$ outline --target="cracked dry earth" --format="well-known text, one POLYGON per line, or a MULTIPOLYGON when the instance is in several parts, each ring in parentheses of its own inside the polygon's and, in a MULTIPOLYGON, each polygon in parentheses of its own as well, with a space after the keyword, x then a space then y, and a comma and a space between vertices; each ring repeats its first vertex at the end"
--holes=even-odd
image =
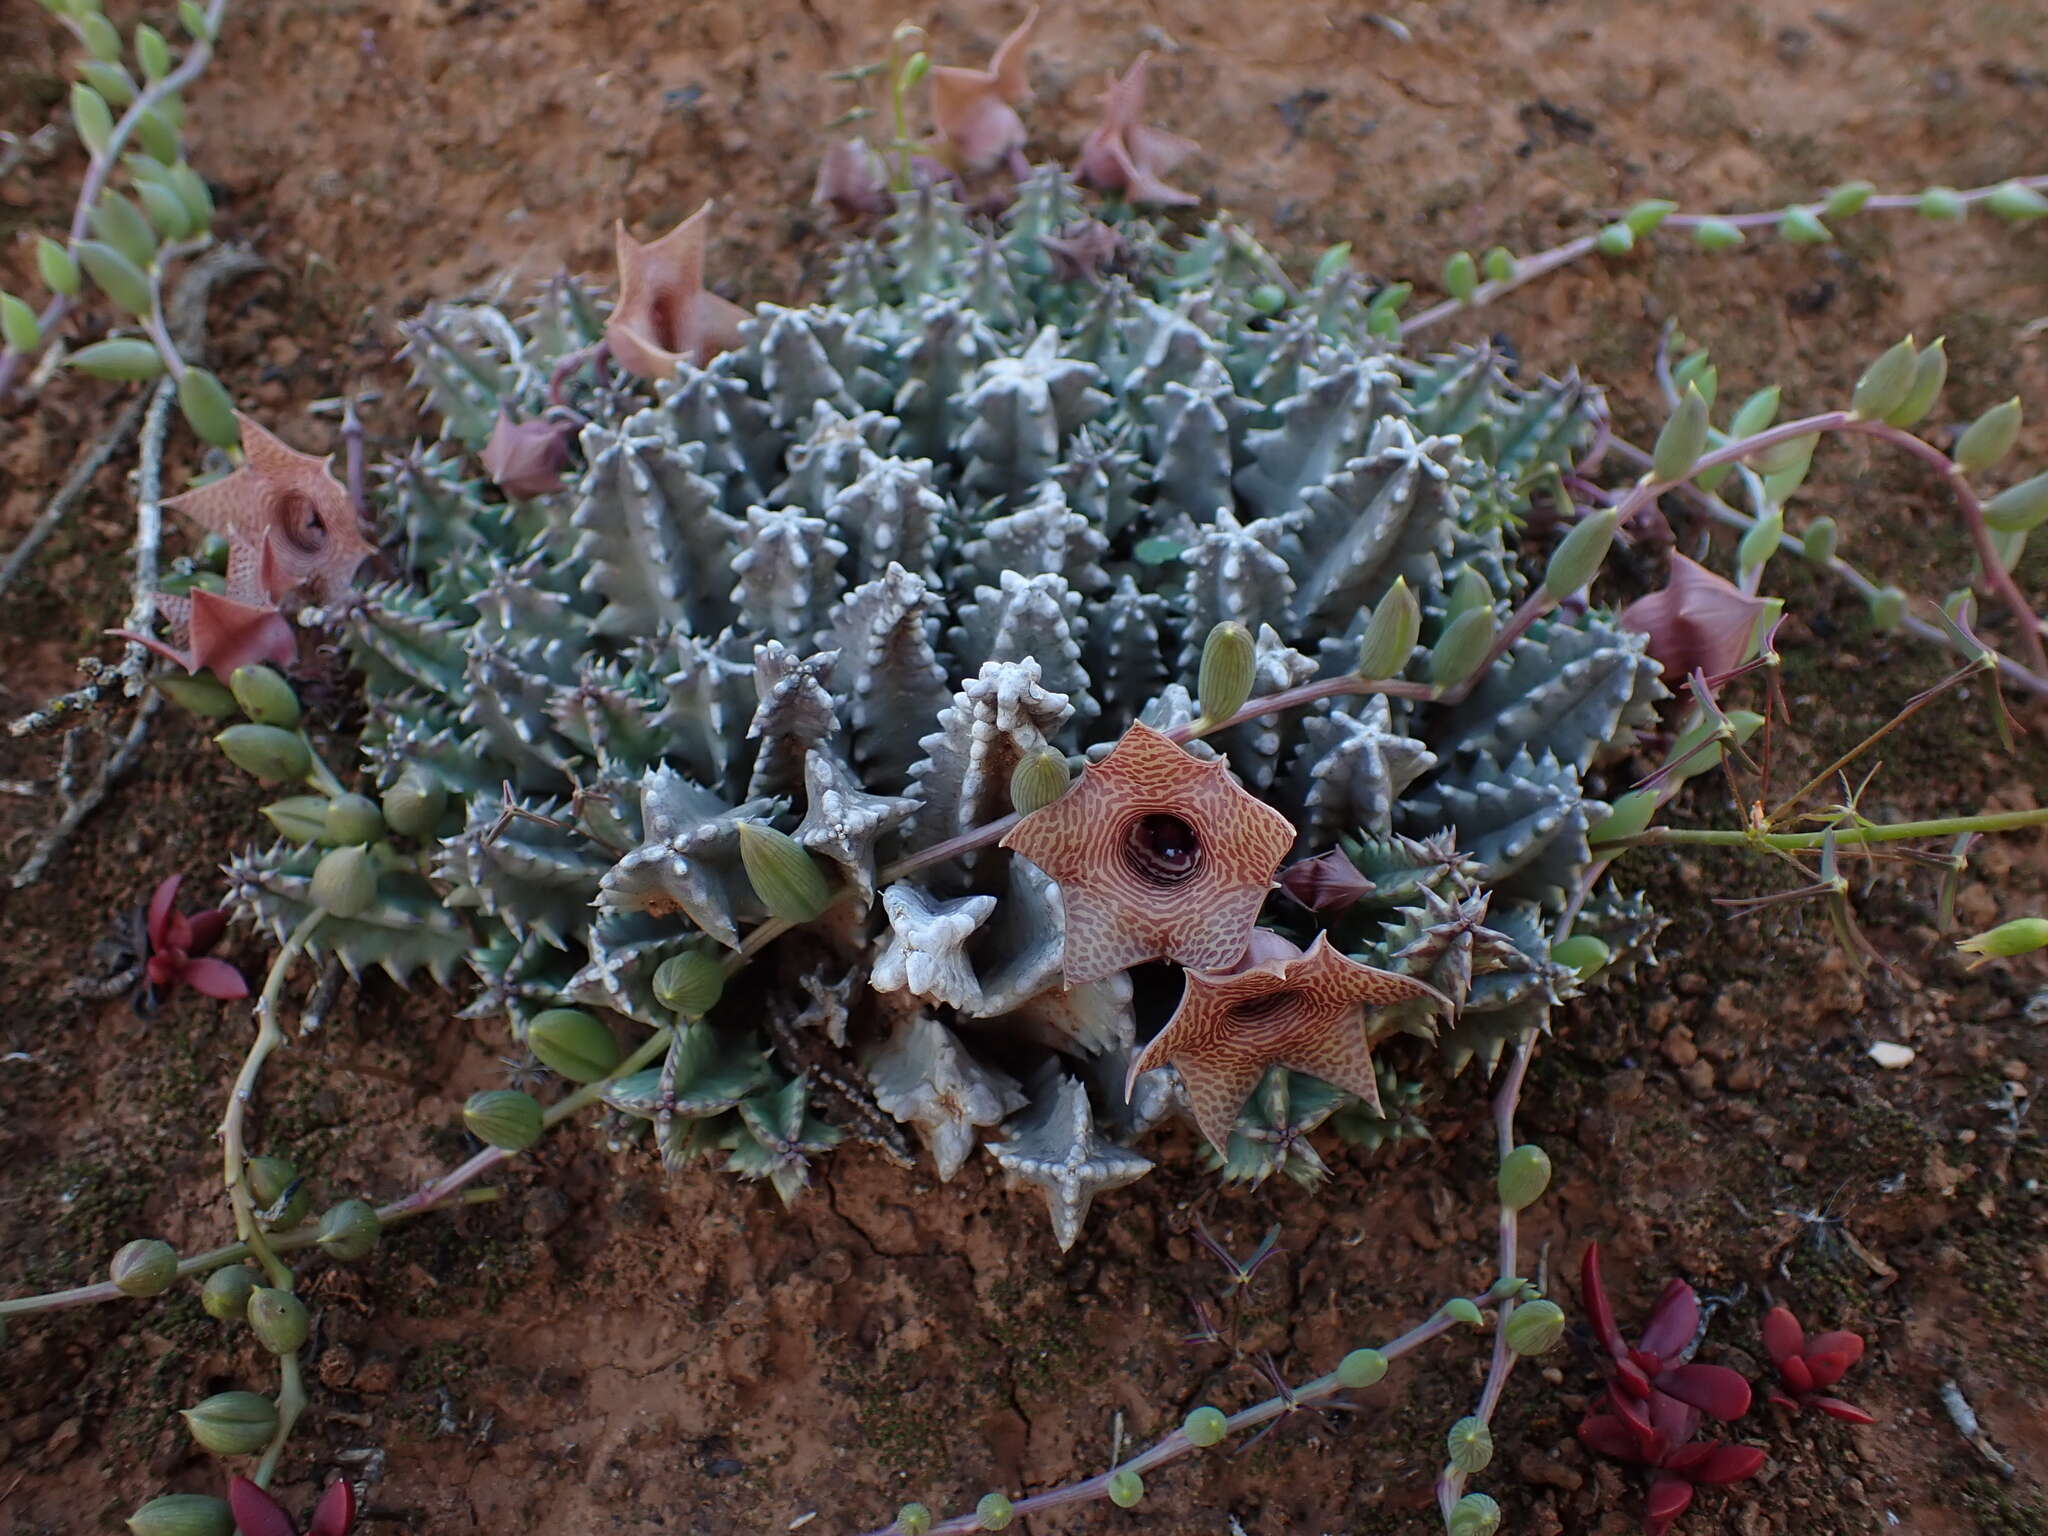
MULTIPOLYGON (((1196 1403, 1253 1401, 1260 1351, 1298 1379, 1489 1280, 1492 1160, 1480 1091, 1433 1082, 1432 1139, 1368 1156, 1335 1148, 1328 1184, 1217 1190, 1175 1129, 1158 1174, 1104 1198, 1070 1254, 980 1157, 946 1187, 858 1150, 836 1157, 796 1206, 699 1169, 670 1180, 588 1128, 554 1136, 491 1204, 396 1232, 364 1266, 313 1267, 318 1395, 281 1477, 294 1500, 341 1469, 368 1481, 366 1532, 847 1532, 874 1526, 912 1495, 948 1510, 1092 1472, 1196 1403), (1259 1271, 1230 1352, 1180 1342, 1219 1275, 1191 1238, 1198 1219, 1243 1252, 1276 1223, 1287 1257, 1259 1271)), ((2039 968, 1961 972, 1935 938, 1925 883, 1886 878, 1860 893, 1866 920, 1899 971, 1855 977, 1815 931, 1730 924, 1709 899, 1762 893, 1774 874, 1729 861, 1648 855, 1636 872, 1673 920, 1662 970, 1569 1010, 1530 1078, 1523 1119, 1559 1171, 1524 1230, 1569 1307, 1577 1252, 1598 1237, 1626 1313, 1674 1272, 1741 1302, 1702 1355, 1761 1374, 1753 1323, 1765 1293, 1874 1341, 1851 1385, 1880 1426, 1752 1424, 1774 1459, 1757 1483, 1703 1497, 1680 1528, 1697 1536, 2048 1531, 2048 1209, 2038 1093, 2048 1046, 2023 1014, 2039 968), (1936 1395, 1954 1379, 2017 1474, 2004 1478, 1953 1430, 1936 1395), (1884 1073, 1864 1053, 1874 1038, 1911 1042, 1914 1066, 1884 1073)), ((1639 195, 1669 194, 1695 207, 1767 207, 1854 175, 1899 191, 2041 170, 2048 15, 2026 4, 1670 5, 1520 0, 1395 5, 1405 41, 1360 6, 1070 1, 1049 14, 1031 63, 1034 150, 1070 153, 1105 71, 1152 47, 1157 120, 1208 146, 1191 183, 1304 259, 1344 238, 1372 270, 1423 280, 1458 246, 1541 248, 1639 195)), ((406 440, 394 322, 427 300, 607 264, 612 218, 658 229, 716 195, 715 282, 735 299, 814 294, 827 247, 805 202, 824 123, 852 103, 822 72, 873 56, 901 13, 869 2, 280 0, 234 13, 219 64, 190 101, 196 160, 217 185, 223 224, 271 263, 214 304, 216 364, 232 389, 301 448, 334 446, 311 401, 368 388, 373 449, 406 440)), ((0 894, 0 1287, 10 1293, 85 1280, 130 1235, 207 1246, 225 1226, 209 1132, 243 1038, 240 1018, 189 996, 151 1021, 62 993, 112 919, 174 868, 206 875, 248 831, 259 798, 184 720, 166 720, 142 765, 41 887, 0 894)), ((1902 331, 1948 335, 1957 419, 2017 391, 2048 418, 2048 236, 1867 220, 1833 250, 1664 255, 1558 275, 1461 328, 1508 335, 1534 367, 1578 366, 1610 388, 1625 431, 1654 426, 1649 360, 1667 317, 1714 347, 1725 391, 1779 381, 1792 401, 1839 399, 1860 361, 1902 331)), ((0 1359, 0 1529, 32 1535, 105 1531, 152 1492, 210 1486, 172 1410, 263 1372, 182 1294, 19 1324, 0 1359)), ((1137 1512, 1095 1506, 1036 1523, 1045 1532, 1425 1533, 1443 1432, 1477 1395, 1484 1343, 1449 1339, 1401 1366, 1345 1418, 1301 1417, 1254 1450, 1162 1471, 1137 1512)), ((258 1117, 264 1145, 292 1150, 328 1196, 396 1193, 464 1155, 454 1111, 468 1091, 502 1081, 497 1034, 381 981, 347 991, 325 1028, 272 1063, 258 1117)), ((1486 1483, 1519 1533, 1633 1530, 1641 1492, 1571 1439, 1596 1379, 1578 1339, 1512 1383, 1486 1483)), ((7 713, 61 689, 121 605, 130 510, 112 470, 0 612, 7 713)), ((1825 761, 1939 668, 1867 630, 1855 605, 1788 573, 1787 689, 1799 719, 1780 771, 1825 761)), ((1937 486, 1861 447, 1826 450, 1809 497, 1888 578, 1957 582, 1968 560, 1937 486)), ((1945 700, 1894 745, 1866 808, 1884 816, 2032 802, 2043 782, 2042 728, 2008 761, 1973 701, 1945 700)), ((0 423, 0 523, 9 546, 119 404, 111 387, 63 379, 0 423)), ((57 32, 25 3, 0 12, 0 127, 27 133, 62 112, 57 32)), ((0 284, 30 287, 22 232, 56 224, 78 165, 60 153, 0 181, 0 284)), ((1961 896, 1973 926, 2039 905, 2047 868, 2038 836, 1992 848, 1961 896)), ((981 59, 1014 10, 952 3, 919 15, 942 58, 981 59)), ((0 779, 48 780, 51 742, 0 745, 0 779)), ((18 840, 48 819, 47 797, 6 797, 0 815, 18 840)), ((308 690, 323 730, 347 726, 345 689, 308 690)), ((2048 431, 2033 425, 2018 457, 2048 461, 2048 431)), ((1726 815, 1710 784, 1691 812, 1726 815)), ((2018 576, 2048 590, 2038 554, 2018 576)))

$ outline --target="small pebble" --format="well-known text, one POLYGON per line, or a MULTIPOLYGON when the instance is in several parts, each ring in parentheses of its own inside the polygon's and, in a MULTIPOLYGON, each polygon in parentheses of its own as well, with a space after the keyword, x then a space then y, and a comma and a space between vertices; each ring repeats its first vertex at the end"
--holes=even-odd
POLYGON ((1890 1070, 1898 1070, 1909 1066, 1916 1058, 1916 1052, 1910 1047, 1890 1041, 1878 1041, 1871 1045, 1867 1054, 1880 1067, 1890 1070))

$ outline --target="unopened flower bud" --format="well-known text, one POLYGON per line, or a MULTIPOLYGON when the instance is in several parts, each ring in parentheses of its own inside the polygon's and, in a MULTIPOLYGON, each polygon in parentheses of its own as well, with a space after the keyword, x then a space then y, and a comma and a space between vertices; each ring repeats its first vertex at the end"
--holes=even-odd
POLYGON ((330 849, 317 862, 308 886, 308 896, 313 905, 332 916, 345 919, 358 916, 373 904, 377 896, 377 880, 374 862, 365 846, 353 845, 330 849))
POLYGON ((295 844, 303 845, 324 840, 326 836, 328 798, 320 795, 301 795, 287 797, 262 808, 261 813, 281 836, 295 844))
POLYGON ((1983 957, 1980 962, 1995 958, 2010 958, 2048 947, 2048 920, 2036 916, 2013 919, 1958 943, 1958 949, 1983 957))
POLYGON ((1551 1160, 1542 1147, 1533 1143, 1526 1143, 1512 1149, 1502 1160, 1497 1177, 1497 1188, 1501 1204, 1509 1210, 1520 1211, 1540 1199, 1548 1187, 1552 1171, 1551 1160))
POLYGON ((1947 367, 1944 339, 1938 338, 1918 353, 1912 381, 1902 401, 1885 418, 1888 424, 1900 427, 1911 427, 1926 417, 1936 403, 1945 384, 1947 367))
POLYGON ((264 1448, 276 1430, 278 1415, 273 1400, 249 1391, 231 1391, 214 1395, 197 1405, 180 1411, 194 1440, 207 1450, 221 1456, 249 1455, 264 1448))
MULTIPOLYGON (((1069 786, 1069 772, 1066 757, 1053 748, 1039 748, 1023 756, 1012 771, 1009 790, 1012 809, 1023 816, 1053 803, 1063 796, 1069 786)), ((1206 678, 1207 656, 1205 651, 1204 674, 1206 678)))
POLYGON ((223 1499, 203 1495, 177 1494, 157 1497, 140 1508, 125 1522, 133 1536, 235 1536, 236 1526, 229 1506, 223 1499))
POLYGON ((1833 237, 1823 222, 1810 210, 1796 205, 1783 210, 1777 226, 1777 234, 1788 243, 1804 245, 1829 243, 1833 237))
POLYGON ((201 718, 212 719, 230 719, 239 712, 239 707, 229 689, 214 678, 204 674, 183 674, 166 672, 151 677, 151 686, 185 710, 201 718))
POLYGON ((935 1521, 930 1508, 922 1503, 913 1501, 905 1504, 900 1508, 895 1523, 896 1536, 926 1536, 935 1521))
POLYGON ((2004 533, 2028 533, 2048 519, 2048 472, 2017 484, 1991 498, 1983 507, 1985 521, 1993 530, 2004 533))
POLYGON ((259 723, 240 723, 227 728, 213 738, 232 764, 263 782, 296 783, 305 780, 311 769, 311 755, 306 742, 295 732, 259 723))
POLYGON ((1654 790, 1642 789, 1627 792, 1613 801, 1605 818, 1593 824, 1588 831, 1589 842, 1596 844, 1616 841, 1639 834, 1647 827, 1658 806, 1658 796, 1654 790))
POLYGON ((1136 1506, 1143 1498, 1145 1489, 1141 1476, 1130 1468, 1118 1468, 1109 1478, 1106 1491, 1112 1503, 1121 1508, 1128 1509, 1136 1506))
POLYGON ((1493 1536, 1501 1524, 1501 1512, 1499 1504, 1489 1496, 1479 1493, 1468 1493, 1459 1499, 1453 1506, 1447 1521, 1447 1536, 1493 1536))
POLYGON ((1340 1386, 1355 1389, 1371 1387, 1385 1378, 1390 1364, 1378 1349, 1362 1348, 1347 1353, 1339 1362, 1336 1373, 1340 1386))
POLYGON ((1705 448, 1708 431, 1708 403, 1697 387, 1688 385, 1677 407, 1660 432, 1654 446, 1651 478, 1659 482, 1676 482, 1688 477, 1705 448))
POLYGON ((478 1091, 464 1105, 463 1118, 469 1131, 490 1146, 511 1152, 521 1152, 538 1140, 544 1129, 542 1107, 528 1094, 514 1090, 478 1091))
POLYGON ((301 717, 301 707, 295 692, 285 678, 271 667, 256 662, 235 669, 229 680, 229 686, 248 719, 257 724, 290 730, 298 725, 301 717))
POLYGON ((1188 1441, 1198 1447, 1211 1447, 1222 1440, 1228 1429, 1226 1418, 1218 1408, 1204 1404, 1190 1412, 1183 1421, 1182 1430, 1188 1441))
POLYGON ((1991 467, 2004 458, 2014 445, 2022 422, 2022 410, 2019 397, 2015 396, 1989 409, 1967 428, 1958 440, 1952 456, 1958 468, 1965 474, 1974 474, 1991 467))
POLYGON ((742 862, 755 895, 770 916, 792 923, 806 923, 816 918, 829 902, 832 892, 814 857, 790 836, 762 822, 741 822, 738 835, 742 862))
POLYGON ((1450 686, 1464 681, 1476 671, 1490 649, 1495 633, 1495 616, 1490 606, 1468 609, 1456 618, 1439 638, 1430 655, 1430 680, 1439 686, 1450 686))
POLYGON ((124 1295, 140 1298, 152 1297, 162 1293, 177 1279, 178 1255, 168 1243, 155 1239, 139 1239, 124 1244, 114 1255, 110 1265, 110 1279, 124 1295))
POLYGON ((201 1306, 210 1316, 222 1321, 239 1321, 245 1316, 247 1303, 258 1282, 256 1272, 244 1264, 229 1264, 209 1274, 201 1289, 201 1306))
POLYGON ((293 1353, 304 1343, 309 1331, 309 1317, 303 1302, 290 1291, 258 1285, 249 1298, 246 1315, 250 1327, 260 1342, 274 1354, 285 1355, 293 1353))
POLYGON ((560 1008, 539 1013, 527 1024, 527 1045, 545 1066, 571 1082, 588 1083, 609 1076, 621 1058, 612 1032, 596 1016, 579 1009, 560 1008))
POLYGON ((1510 1349, 1517 1355, 1530 1356, 1545 1353, 1559 1341, 1564 1330, 1566 1319, 1563 1310, 1555 1303, 1545 1298, 1519 1304, 1510 1316, 1506 1328, 1506 1338, 1510 1349))
POLYGON ((343 1201, 328 1209, 320 1218, 316 1242, 321 1249, 337 1260, 350 1261, 359 1260, 372 1251, 381 1235, 381 1220, 372 1206, 358 1198, 343 1201))
POLYGON ((1544 594, 1554 602, 1561 601, 1589 585, 1597 574, 1613 542, 1618 520, 1617 510, 1608 508, 1581 519, 1556 547, 1548 563, 1544 580, 1544 594))
POLYGON ((1703 251, 1714 252, 1729 250, 1745 243, 1746 236, 1740 226, 1724 218, 1708 217, 1692 227, 1694 244, 1703 251))
POLYGON ((1006 1495, 1000 1492, 991 1492, 982 1496, 977 1502, 976 1515, 979 1530, 998 1531, 1006 1529, 1014 1520, 1014 1504, 1006 1495))
POLYGON ((707 1014, 720 1000, 726 978, 723 966, 718 960, 700 950, 691 950, 664 960, 655 973, 652 985, 657 1000, 664 1007, 686 1018, 695 1019, 707 1014))
POLYGON ((1419 637, 1422 617, 1419 603, 1403 577, 1398 577, 1372 612, 1361 643, 1358 674, 1366 679, 1375 680, 1395 677, 1407 666, 1419 637))
POLYGON ((1911 388, 1920 350, 1910 334, 1880 354, 1865 370, 1854 387, 1851 403, 1852 413, 1866 420, 1882 420, 1904 403, 1911 388))
POLYGON ((446 788, 435 773, 421 764, 412 764, 405 768, 391 787, 384 792, 382 806, 384 818, 390 827, 405 836, 420 839, 432 838, 448 801, 446 788))
POLYGON ((381 838, 384 832, 384 819, 376 802, 361 794, 349 793, 335 796, 326 803, 323 818, 324 841, 341 846, 372 843, 381 838))
POLYGON ((1226 621, 1214 625, 1206 638, 1201 657, 1197 684, 1198 702, 1202 718, 1210 723, 1224 720, 1235 714, 1250 697, 1256 665, 1255 645, 1250 631, 1241 623, 1226 621))
POLYGON ((274 1156, 259 1156, 247 1160, 246 1175, 252 1200, 259 1210, 268 1211, 284 1205, 267 1224, 273 1230, 282 1230, 296 1225, 304 1219, 310 1208, 311 1194, 290 1159, 274 1156))
POLYGON ((1553 963, 1567 967, 1582 979, 1595 974, 1607 964, 1612 957, 1610 947, 1596 936, 1588 934, 1574 934, 1551 946, 1550 957, 1553 963))
POLYGON ((1871 595, 1869 605, 1872 627, 1881 632, 1897 631, 1902 625, 1906 610, 1906 596, 1900 588, 1888 586, 1871 595))
POLYGON ((1454 1468, 1468 1475, 1482 1471, 1490 1464, 1493 1454, 1493 1441, 1489 1426, 1477 1416, 1468 1416, 1456 1422, 1448 1433, 1446 1441, 1449 1461, 1454 1468))
POLYGON ((1999 217, 2015 223, 2048 216, 2048 197, 2038 190, 2015 181, 2008 181, 1992 191, 1985 200, 1990 211, 1999 217))
POLYGON ((1446 260, 1442 273, 1442 286, 1451 297, 1461 303, 1469 302, 1478 284, 1477 264, 1469 252, 1460 250, 1446 260))

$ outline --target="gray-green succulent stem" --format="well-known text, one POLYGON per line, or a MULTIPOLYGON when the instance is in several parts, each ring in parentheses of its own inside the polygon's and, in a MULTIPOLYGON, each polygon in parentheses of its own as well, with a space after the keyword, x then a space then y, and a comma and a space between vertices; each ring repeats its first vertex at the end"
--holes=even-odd
MULTIPOLYGON (((76 201, 66 243, 73 247, 88 234, 90 215, 142 114, 198 78, 211 60, 213 45, 228 7, 228 0, 209 0, 205 10, 206 36, 193 38, 182 62, 161 79, 144 86, 117 120, 103 150, 89 153, 88 167, 76 201)), ((68 314, 74 300, 68 295, 54 294, 38 317, 39 330, 45 341, 68 314)), ((0 404, 6 400, 28 355, 0 346, 0 404)), ((152 338, 169 361, 177 352, 152 332, 152 338)))
POLYGON ((274 959, 255 1008, 257 1034, 237 1076, 218 1132, 223 1149, 224 1183, 230 1199, 238 1236, 266 1271, 270 1284, 280 1289, 291 1289, 291 1271, 274 1254, 254 1212, 246 1179, 245 1116, 266 1060, 286 1039, 277 1022, 277 1008, 286 976, 326 914, 316 908, 296 927, 274 959))
POLYGON ((280 1357, 280 1382, 275 1401, 279 1420, 272 1437, 251 1479, 260 1487, 267 1487, 273 1477, 284 1447, 309 1401, 304 1385, 298 1350, 280 1357))
MULTIPOLYGON (((1517 1147, 1515 1120, 1519 1099, 1536 1047, 1538 1032, 1531 1028, 1519 1042, 1507 1074, 1495 1098, 1493 1112, 1499 1157, 1504 1161, 1517 1147)), ((1489 1424, 1505 1391, 1507 1380, 1518 1357, 1509 1345, 1507 1328, 1518 1303, 1511 1295, 1499 1300, 1490 1365, 1474 1415, 1483 1424, 1489 1424)), ((1498 1212, 1500 1279, 1519 1274, 1519 1211, 1502 1201, 1498 1212)), ((1454 1466, 1447 1465, 1437 1485, 1439 1508, 1446 1521, 1468 1484, 1468 1475, 1454 1466)))
POLYGON ((2048 826, 2048 808, 2030 810, 1967 815, 1908 822, 1838 827, 1811 833, 1770 833, 1765 831, 1654 827, 1628 837, 1594 845, 1596 853, 1609 854, 1634 848, 1682 845, 1758 849, 1781 854, 1819 850, 1831 837, 1839 854, 1871 846, 1927 838, 1952 837, 1967 833, 1993 833, 2048 826))
MULTIPOLYGON (((1663 227, 1689 227, 1716 220, 1745 228, 1775 226, 1787 210, 1780 209, 1727 215, 1671 213, 1661 221, 1663 227)), ((2048 189, 2048 174, 2013 178, 1956 193, 1956 202, 1965 205, 1985 200, 2007 185, 2016 185, 2038 191, 2048 189)), ((1921 193, 1903 194, 1873 194, 1862 203, 1859 212, 1918 209, 1921 193)), ((1793 205, 1817 217, 1826 211, 1826 199, 1793 205)))
MULTIPOLYGON (((1201 1449, 1178 1428, 1142 1452, 1119 1463, 1111 1471, 1014 1501, 1014 1515, 1021 1517, 1108 1497, 1110 1480, 1116 1470, 1143 1474, 1201 1449)), ((1315 1407, 1346 1391, 1334 1370, 1293 1389, 1285 1395, 1272 1397, 1224 1418, 1226 1438, 1298 1410, 1315 1407)), ((1389 1361, 1402 1357, 1460 1324, 1446 1306, 1415 1327, 1379 1346, 1377 1352, 1389 1361)), ((964 1536, 984 1529, 977 1514, 971 1512, 936 1522, 928 1528, 928 1536, 964 1536)), ((900 1526, 893 1524, 867 1532, 864 1536, 900 1536, 900 1526)), ((1489 1295, 1467 1298, 1482 1309, 1495 1304, 1489 1295)))

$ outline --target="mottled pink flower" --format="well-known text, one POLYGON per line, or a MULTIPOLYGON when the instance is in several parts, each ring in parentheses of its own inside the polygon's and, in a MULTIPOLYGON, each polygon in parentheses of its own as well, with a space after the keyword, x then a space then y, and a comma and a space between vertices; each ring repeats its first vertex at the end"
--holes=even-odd
POLYGON ((140 644, 191 672, 210 671, 225 682, 241 666, 261 662, 288 670, 297 659, 296 637, 286 617, 273 605, 246 603, 197 587, 187 596, 159 596, 157 605, 172 626, 174 641, 182 635, 183 647, 134 631, 118 629, 107 632, 140 644))
POLYGON ((1103 120, 1084 141, 1077 169, 1083 181, 1103 190, 1122 193, 1131 203, 1173 206, 1192 205, 1199 200, 1195 195, 1167 185, 1162 178, 1200 148, 1186 138, 1141 123, 1150 54, 1142 52, 1122 77, 1113 82, 1102 98, 1103 120))
POLYGON ((814 206, 830 207, 841 219, 849 221, 886 212, 891 205, 886 169, 877 151, 865 140, 856 138, 831 143, 822 158, 811 201, 814 206))
POLYGON ((985 69, 935 65, 930 72, 933 94, 933 118, 941 150, 947 159, 968 174, 983 172, 1009 160, 1018 171, 1026 132, 1016 107, 1027 95, 1025 47, 1039 17, 1036 6, 998 46, 985 69))
POLYGON ((737 346, 747 311, 704 288, 703 267, 712 203, 707 200, 695 213, 657 241, 642 243, 631 238, 621 220, 615 230, 620 295, 604 331, 613 358, 628 372, 652 383, 671 378, 682 361, 703 367, 713 355, 737 346))
POLYGON ((1749 656, 1759 620, 1768 607, 1764 600, 1741 591, 1730 582, 1676 552, 1670 556, 1670 574, 1665 587, 1626 606, 1619 615, 1622 625, 1648 635, 1647 653, 1662 665, 1664 676, 1675 684, 1699 670, 1712 680, 1734 671, 1749 656))

